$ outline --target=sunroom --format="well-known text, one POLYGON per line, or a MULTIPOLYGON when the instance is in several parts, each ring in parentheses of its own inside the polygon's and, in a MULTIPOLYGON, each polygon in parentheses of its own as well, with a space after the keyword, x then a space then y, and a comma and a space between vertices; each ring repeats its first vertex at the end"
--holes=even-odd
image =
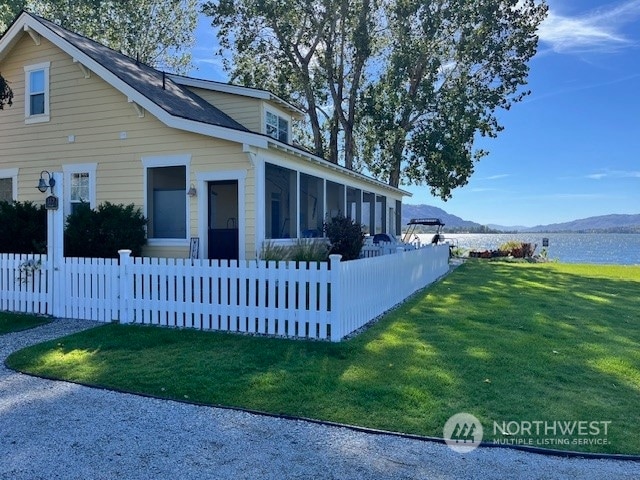
POLYGON ((388 233, 392 235, 399 235, 401 230, 401 210, 402 196, 407 193, 355 173, 346 183, 344 175, 328 176, 319 172, 303 171, 267 162, 265 166, 264 229, 264 239, 277 244, 286 244, 301 238, 319 238, 324 236, 323 225, 332 218, 343 215, 363 225, 365 234, 388 233))

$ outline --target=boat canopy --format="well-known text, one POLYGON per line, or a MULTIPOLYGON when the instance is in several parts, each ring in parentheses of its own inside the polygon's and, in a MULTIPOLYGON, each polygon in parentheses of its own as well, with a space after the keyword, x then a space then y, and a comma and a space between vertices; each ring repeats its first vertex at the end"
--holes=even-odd
POLYGON ((440 232, 442 228, 445 225, 440 218, 415 218, 410 220, 407 224, 409 227, 403 238, 403 242, 408 242, 411 238, 415 230, 416 226, 420 225, 429 226, 437 226, 437 231, 431 243, 438 243, 440 240, 440 232))

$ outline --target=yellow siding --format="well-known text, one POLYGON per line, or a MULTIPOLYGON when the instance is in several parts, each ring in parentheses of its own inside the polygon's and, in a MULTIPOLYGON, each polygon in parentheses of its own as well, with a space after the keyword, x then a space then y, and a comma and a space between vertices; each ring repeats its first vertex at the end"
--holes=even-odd
POLYGON ((262 113, 261 105, 263 101, 255 98, 241 96, 220 92, 216 92, 204 89, 189 87, 192 91, 213 105, 250 130, 255 132, 262 133, 262 113))
MULTIPOLYGON (((245 194, 246 218, 245 250, 248 259, 255 255, 255 230, 250 212, 255 212, 254 172, 240 144, 169 128, 148 113, 141 119, 124 96, 92 72, 89 79, 85 79, 80 69, 69 56, 43 38, 40 46, 36 46, 26 33, 10 54, 0 64, 2 75, 9 81, 14 94, 14 105, 0 112, 0 169, 19 167, 18 200, 42 203, 45 197, 35 188, 41 170, 61 171, 63 165, 78 163, 97 163, 96 188, 96 200, 98 204, 108 201, 127 204, 132 203, 144 209, 142 157, 181 154, 191 155, 190 182, 195 182, 197 172, 229 170, 247 170, 247 178, 245 194), (24 124, 24 66, 50 60, 50 121, 45 123, 24 124), (127 140, 120 140, 120 132, 126 132, 127 140), (68 135, 75 135, 75 143, 69 143, 68 135)), ((146 252, 166 256, 187 256, 189 246, 179 247, 148 247, 146 252)), ((190 199, 191 220, 189 236, 198 236, 197 199, 190 199)))

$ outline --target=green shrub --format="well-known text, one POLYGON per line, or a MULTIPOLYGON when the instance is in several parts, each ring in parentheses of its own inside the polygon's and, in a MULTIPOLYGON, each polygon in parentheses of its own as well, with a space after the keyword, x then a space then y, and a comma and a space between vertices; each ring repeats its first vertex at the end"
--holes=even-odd
POLYGON ((0 110, 3 110, 5 104, 11 107, 13 98, 13 93, 8 83, 5 78, 0 75, 0 110))
POLYGON ((298 262, 324 262, 328 261, 329 247, 323 240, 304 239, 299 239, 295 245, 290 248, 289 259, 298 262))
POLYGON ((21 254, 42 253, 46 252, 47 232, 47 218, 46 211, 43 206, 37 206, 30 202, 10 202, 2 201, 0 205, 0 253, 17 253, 21 254))
POLYGON ((288 260, 289 253, 287 246, 279 245, 275 244, 270 241, 265 241, 263 244, 262 249, 259 256, 259 259, 265 261, 284 261, 288 260))
POLYGON ((321 239, 299 239, 294 246, 277 245, 268 241, 263 244, 262 250, 259 256, 260 260, 267 261, 285 261, 308 262, 324 262, 328 260, 329 248, 327 244, 321 239))
POLYGON ((361 224, 357 223, 352 220, 341 215, 333 218, 328 222, 324 224, 324 231, 330 242, 330 254, 341 254, 343 261, 358 259, 364 242, 364 232, 361 224))
POLYGON ((140 210, 132 204, 125 206, 121 204, 117 205, 106 202, 95 210, 91 210, 88 204, 80 204, 68 218, 65 229, 65 256, 80 257, 117 258, 119 249, 130 249, 133 256, 141 256, 142 248, 146 243, 146 235, 145 226, 147 222, 140 210))
POLYGON ((532 256, 535 250, 535 246, 530 243, 521 242, 517 241, 509 241, 499 246, 498 251, 511 256, 515 258, 528 258, 532 256))

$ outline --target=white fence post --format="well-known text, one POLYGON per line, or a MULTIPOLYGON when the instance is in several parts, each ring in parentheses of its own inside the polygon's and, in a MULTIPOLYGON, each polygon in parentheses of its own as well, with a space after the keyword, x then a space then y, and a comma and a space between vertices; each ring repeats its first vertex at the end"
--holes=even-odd
MULTIPOLYGON (((48 301, 51 308, 50 313, 53 317, 59 317, 64 316, 64 277, 63 273, 64 267, 64 202, 60 200, 58 209, 52 209, 47 211, 47 259, 48 267, 47 271, 48 281, 48 301)), ((63 175, 59 172, 52 172, 51 179, 55 181, 55 187, 51 187, 51 195, 54 195, 54 188, 58 198, 63 200, 64 196, 63 175)))
POLYGON ((343 338, 342 311, 342 302, 341 271, 341 261, 342 255, 336 254, 329 255, 330 265, 331 301, 331 342, 338 342, 343 338))
POLYGON ((118 251, 120 258, 118 271, 119 283, 118 303, 119 319, 120 323, 130 323, 132 320, 129 315, 130 299, 132 292, 131 263, 132 263, 131 254, 131 250, 123 249, 118 251))

